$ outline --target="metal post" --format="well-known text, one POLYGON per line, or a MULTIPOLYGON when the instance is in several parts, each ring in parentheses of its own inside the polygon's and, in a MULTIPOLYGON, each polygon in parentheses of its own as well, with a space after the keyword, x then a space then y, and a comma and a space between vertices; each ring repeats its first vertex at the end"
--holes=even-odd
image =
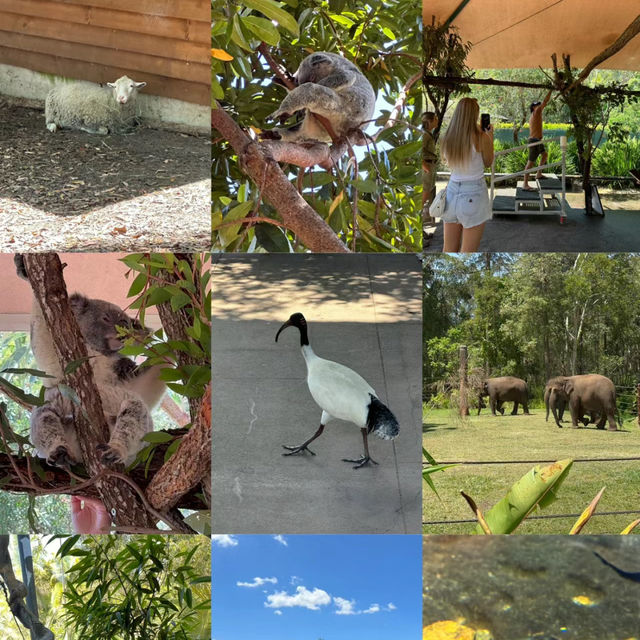
MULTIPOLYGON (((30 539, 28 535, 18 535, 18 545, 21 569, 22 577, 22 581, 27 589, 26 602, 27 607, 36 619, 38 619, 37 600, 35 585, 32 553, 30 543, 30 539)), ((37 637, 33 628, 30 628, 30 634, 31 640, 36 640, 37 637)))
POLYGON ((468 416, 470 415, 468 403, 468 355, 466 346, 463 345, 459 347, 459 359, 460 363, 459 368, 460 388, 459 393, 459 410, 461 416, 468 416))
POLYGON ((565 209, 566 203, 566 163, 567 141, 567 136, 560 136, 560 142, 562 161, 562 178, 561 176, 562 188, 561 215, 560 222, 562 224, 566 222, 566 213, 565 209))
POLYGON ((636 399, 638 420, 638 424, 640 427, 640 382, 637 386, 636 395, 636 399))

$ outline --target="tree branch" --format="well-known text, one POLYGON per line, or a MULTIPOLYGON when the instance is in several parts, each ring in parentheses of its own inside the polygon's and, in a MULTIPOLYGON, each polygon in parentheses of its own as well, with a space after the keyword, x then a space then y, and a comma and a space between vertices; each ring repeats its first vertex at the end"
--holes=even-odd
MULTIPOLYGON (((65 469, 47 465, 43 459, 37 462, 43 473, 42 477, 35 472, 32 465, 35 460, 27 456, 11 455, 0 451, 0 481, 4 491, 34 495, 49 495, 53 494, 86 496, 101 499, 93 478, 78 482, 71 478, 65 469)), ((174 440, 154 446, 152 458, 147 465, 140 465, 130 471, 127 476, 144 492, 156 473, 163 467, 167 449, 174 440)), ((207 505, 198 494, 198 489, 194 488, 182 494, 175 506, 182 509, 200 510, 207 509, 207 505)), ((184 437, 188 433, 188 429, 173 429, 162 433, 168 433, 177 438, 184 437)))
POLYGON ((278 211, 287 227, 292 230, 309 249, 315 252, 338 253, 348 252, 347 248, 325 221, 306 202, 289 181, 275 159, 268 154, 269 147, 250 140, 235 122, 226 113, 219 104, 215 102, 211 117, 212 127, 218 130, 231 145, 238 156, 241 168, 254 182, 260 189, 265 199, 278 211))
POLYGON ((387 121, 382 129, 376 134, 374 138, 377 139, 381 132, 397 123, 399 115, 407 99, 409 91, 416 82, 420 79, 422 72, 420 71, 410 78, 405 84, 401 90, 387 121))
POLYGON ((22 624, 26 628, 32 632, 34 640, 54 640, 54 634, 40 622, 35 614, 28 609, 24 601, 27 594, 27 590, 24 584, 15 577, 11 560, 8 548, 9 542, 9 535, 0 535, 0 575, 8 591, 8 604, 12 613, 22 624))
POLYGON ((569 89, 570 91, 575 86, 585 80, 592 70, 604 61, 614 55, 628 44, 640 31, 640 15, 638 15, 619 37, 612 44, 597 55, 584 67, 569 89))
MULTIPOLYGON (((81 409, 74 405, 74 423, 87 472, 92 476, 97 476, 103 467, 96 450, 97 444, 108 442, 110 433, 103 411, 100 397, 88 359, 87 349, 70 306, 65 283, 62 274, 62 265, 56 253, 42 254, 24 254, 24 262, 30 283, 53 342, 63 372, 69 363, 83 360, 75 370, 66 375, 66 380, 78 397, 81 409)), ((154 527, 157 522, 143 507, 139 498, 130 486, 121 480, 113 478, 105 478, 96 482, 100 498, 116 525, 154 527)))
MULTIPOLYGON (((536 88, 550 90, 555 90, 560 88, 550 84, 522 82, 491 79, 441 76, 431 76, 425 75, 422 80, 428 88, 429 85, 440 86, 455 86, 459 84, 470 84, 530 88, 536 88)), ((633 91, 620 88, 594 87, 592 91, 599 92, 613 93, 623 95, 640 95, 640 91, 633 91)))
POLYGON ((202 400, 199 413, 194 423, 182 440, 177 450, 153 477, 146 491, 147 498, 153 507, 163 512, 175 507, 181 497, 194 489, 204 478, 210 474, 211 461, 211 386, 209 384, 202 400))

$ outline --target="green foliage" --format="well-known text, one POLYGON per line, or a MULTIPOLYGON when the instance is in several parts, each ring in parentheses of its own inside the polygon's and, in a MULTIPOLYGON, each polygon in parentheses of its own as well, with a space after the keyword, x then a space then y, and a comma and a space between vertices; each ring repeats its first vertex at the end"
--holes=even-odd
POLYGON ((201 397, 210 379, 211 349, 211 328, 210 324, 211 306, 211 293, 208 287, 210 273, 207 266, 208 256, 200 254, 193 254, 193 265, 171 253, 156 254, 133 254, 121 259, 136 274, 127 295, 136 299, 129 305, 131 309, 139 310, 140 320, 143 324, 146 310, 150 307, 169 302, 172 312, 178 312, 188 320, 187 334, 188 340, 170 340, 158 330, 149 343, 141 343, 130 339, 120 353, 126 355, 146 358, 145 365, 149 366, 169 361, 176 362, 180 354, 184 354, 197 361, 197 364, 178 366, 164 369, 161 374, 169 389, 187 398, 201 397))
MULTIPOLYGON (((356 180, 352 159, 345 155, 333 172, 316 167, 302 178, 301 195, 349 247, 354 246, 353 207, 357 194, 355 246, 358 251, 418 251, 421 246, 421 183, 418 173, 421 134, 420 117, 426 106, 415 76, 420 72, 419 40, 420 6, 405 0, 386 2, 372 1, 365 5, 349 6, 342 0, 306 0, 281 6, 271 0, 255 0, 240 5, 214 0, 212 7, 213 96, 242 129, 260 132, 268 115, 275 111, 285 94, 284 89, 273 81, 274 74, 258 48, 264 44, 274 60, 290 73, 294 72, 303 58, 313 51, 330 51, 342 54, 361 68, 377 92, 377 108, 381 114, 374 126, 378 132, 387 119, 403 87, 407 84, 409 91, 400 117, 403 122, 385 130, 366 150, 356 149, 359 176, 356 180), (258 14, 264 14, 278 24, 268 26, 258 14)), ((260 191, 241 170, 236 153, 225 140, 214 141, 212 165, 212 190, 214 245, 215 250, 289 252, 307 250, 282 223, 276 208, 262 201, 260 191), (256 224, 242 223, 250 215, 267 219, 256 224)), ((297 184, 297 170, 284 168, 292 183, 297 184)))
MULTIPOLYGON (((511 534, 535 508, 544 508, 556 500, 558 491, 570 470, 573 464, 573 460, 567 459, 544 466, 538 465, 530 470, 511 486, 505 497, 484 514, 486 523, 491 534, 511 534)), ((483 527, 478 523, 474 533, 483 534, 483 527)))
POLYGON ((62 617, 73 630, 73 637, 84 640, 136 640, 144 638, 163 640, 205 640, 210 638, 210 560, 208 540, 192 536, 74 536, 64 539, 57 556, 69 560, 62 604, 62 617))
POLYGON ((592 168, 594 175, 603 176, 627 176, 629 171, 640 167, 640 139, 628 139, 624 142, 607 140, 595 153, 593 159, 592 168))

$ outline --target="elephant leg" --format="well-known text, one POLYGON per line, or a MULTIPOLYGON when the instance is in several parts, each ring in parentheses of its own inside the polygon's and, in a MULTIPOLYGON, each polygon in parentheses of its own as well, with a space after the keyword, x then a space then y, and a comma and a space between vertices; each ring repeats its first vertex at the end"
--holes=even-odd
POLYGON ((495 397, 491 396, 490 397, 490 405, 491 411, 493 416, 496 416, 496 408, 497 402, 495 397))
POLYGON ((517 400, 515 401, 514 402, 513 409, 511 413, 511 415, 517 415, 518 404, 519 404, 517 400))
POLYGON ((529 414, 528 403, 529 402, 525 401, 523 403, 523 408, 524 414, 529 414))
POLYGON ((572 428, 579 428, 578 421, 582 414, 579 400, 572 396, 570 400, 569 405, 571 416, 572 424, 572 428))
POLYGON ((606 415, 607 420, 608 418, 609 425, 608 430, 613 431, 617 431, 617 425, 615 417, 615 412, 614 410, 610 410, 606 415))

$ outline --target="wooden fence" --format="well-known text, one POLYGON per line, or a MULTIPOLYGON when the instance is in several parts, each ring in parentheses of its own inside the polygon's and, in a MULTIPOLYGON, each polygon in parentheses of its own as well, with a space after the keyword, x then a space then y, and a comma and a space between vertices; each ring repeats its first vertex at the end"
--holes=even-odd
POLYGON ((169 97, 204 105, 210 104, 210 0, 0 0, 0 62, 49 74, 101 83, 111 81, 123 75, 148 83, 144 93, 169 97))

